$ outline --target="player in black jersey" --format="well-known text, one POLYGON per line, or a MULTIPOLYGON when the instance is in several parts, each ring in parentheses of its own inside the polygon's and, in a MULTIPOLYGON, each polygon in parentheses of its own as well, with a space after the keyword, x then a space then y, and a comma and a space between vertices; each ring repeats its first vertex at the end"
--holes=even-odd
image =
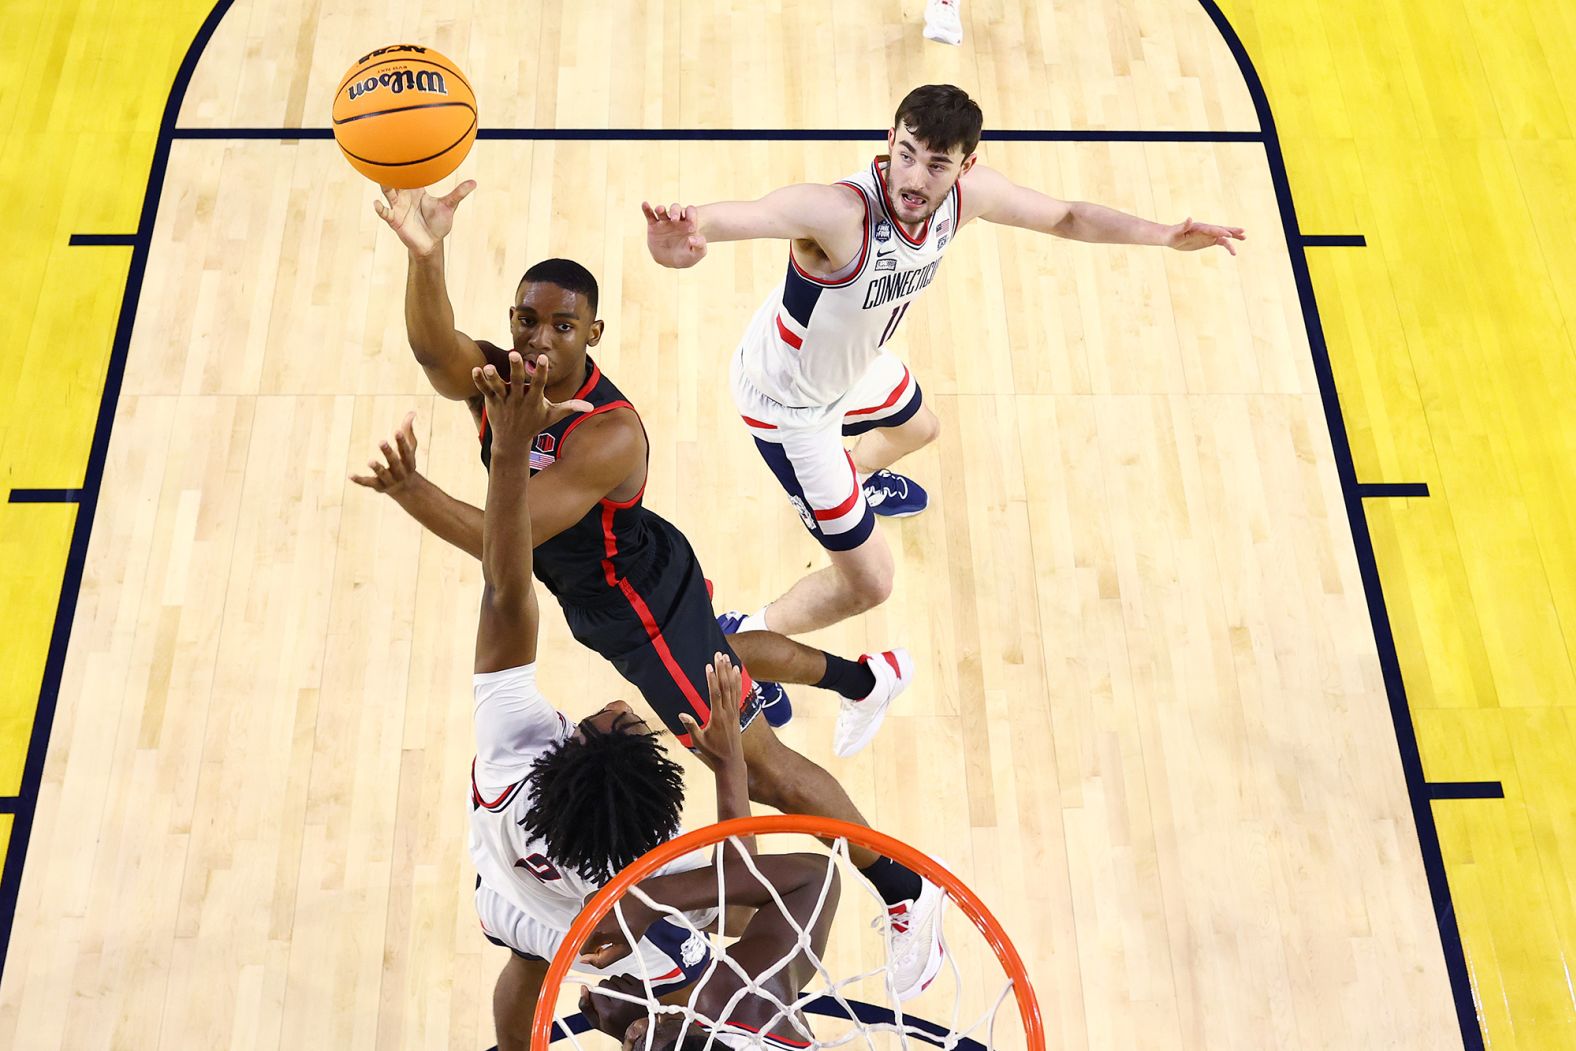
MULTIPOLYGON (((510 311, 512 348, 531 360, 545 354, 551 367, 546 396, 553 402, 585 401, 590 408, 554 424, 534 444, 531 513, 535 573, 558 599, 575 638, 605 657, 634 685, 677 737, 691 743, 680 715, 707 722, 705 668, 717 652, 739 660, 747 674, 776 681, 817 685, 842 694, 838 751, 849 755, 872 736, 888 704, 912 676, 912 663, 902 651, 867 655, 856 663, 766 631, 725 636, 717 625, 699 562, 682 532, 642 505, 649 446, 637 413, 587 355, 603 336, 594 277, 568 260, 549 260, 532 267, 520 281, 510 311)), ((410 251, 404 314, 412 350, 439 394, 470 403, 487 457, 488 429, 471 370, 489 364, 506 374, 508 351, 457 331, 445 284, 443 240, 452 227, 454 209, 475 186, 468 181, 443 198, 389 189, 375 208, 410 251)), ((751 799, 786 812, 822 815, 867 824, 842 787, 827 771, 781 743, 759 714, 758 699, 740 712, 751 799)), ((940 889, 880 855, 855 849, 853 859, 893 911, 894 972, 900 994, 918 995, 940 967, 940 889)), ((402 432, 381 446, 385 459, 356 481, 391 494, 407 512, 439 536, 480 557, 483 511, 447 495, 413 470, 414 437, 407 420, 402 432)))

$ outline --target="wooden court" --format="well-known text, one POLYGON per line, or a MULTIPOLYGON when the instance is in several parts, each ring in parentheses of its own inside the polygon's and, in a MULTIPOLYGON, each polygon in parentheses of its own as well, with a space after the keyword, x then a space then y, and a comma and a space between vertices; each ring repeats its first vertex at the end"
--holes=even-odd
MULTIPOLYGON (((477 931, 464 843, 478 565, 348 479, 413 408, 424 472, 477 504, 486 484, 465 408, 433 396, 404 341, 404 250, 371 211, 375 191, 322 135, 330 92, 353 57, 396 38, 424 41, 461 61, 477 91, 484 136, 455 177, 479 180, 448 242, 449 285, 461 329, 502 343, 514 282, 534 260, 567 255, 599 276, 607 333, 594 357, 640 408, 653 446, 646 503, 689 534, 725 608, 757 608, 821 558, 736 419, 726 381, 727 355, 784 265, 781 243, 718 245, 694 271, 660 269, 646 253, 639 202, 753 197, 787 181, 832 181, 867 164, 902 92, 921 82, 958 82, 986 111, 982 159, 1024 184, 1171 222, 1186 216, 1247 227, 1240 256, 1084 245, 973 223, 894 341, 944 425, 941 440, 904 463, 933 495, 925 515, 881 523, 898 557, 893 600, 808 640, 846 654, 905 644, 921 671, 870 749, 851 761, 832 757, 833 695, 799 687, 784 739, 840 777, 873 825, 945 860, 995 911, 1024 955, 1054 1049, 1482 1048, 1457 1014, 1486 957, 1436 918, 1440 852, 1412 724, 1393 719, 1400 669, 1357 484, 1376 482, 1365 441, 1346 434, 1318 309, 1350 323, 1309 286, 1311 235, 1360 231, 1295 220, 1280 149, 1227 36, 1199 0, 967 0, 962 48, 924 42, 914 0, 783 5, 701 0, 461 4, 236 1, 208 14, 154 188, 156 221, 133 254, 123 371, 97 475, 87 454, 90 519, 0 986, 0 1046, 20 1048, 489 1048, 491 986, 505 955, 477 931)), ((610 668, 571 640, 554 605, 544 600, 543 690, 572 715, 632 693, 610 668)), ((688 756, 690 827, 710 820, 709 777, 688 756)), ((1506 1047, 1557 1047, 1539 1023, 1506 1047)), ((833 947, 851 967, 869 947, 851 938, 833 947)), ((1431 781, 1467 782, 1466 767, 1430 769, 1431 781)), ((960 957, 972 975, 995 966, 981 950, 960 957)), ((1410 667, 1411 615, 1395 631, 1410 667)))

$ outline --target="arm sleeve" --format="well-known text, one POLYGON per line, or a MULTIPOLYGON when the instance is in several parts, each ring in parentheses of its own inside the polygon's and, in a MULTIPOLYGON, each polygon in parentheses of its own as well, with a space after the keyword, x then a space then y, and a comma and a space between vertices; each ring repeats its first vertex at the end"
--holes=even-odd
POLYGON ((501 786, 515 783, 527 775, 534 760, 546 749, 564 738, 570 731, 570 721, 554 708, 536 687, 535 663, 502 670, 474 675, 474 726, 476 741, 476 781, 479 786, 501 786))

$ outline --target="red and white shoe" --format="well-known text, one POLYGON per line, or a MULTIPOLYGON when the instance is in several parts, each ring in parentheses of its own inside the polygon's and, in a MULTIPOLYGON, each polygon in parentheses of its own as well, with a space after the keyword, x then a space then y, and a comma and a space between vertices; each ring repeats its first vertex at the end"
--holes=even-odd
POLYGON ((889 967, 891 984, 900 1001, 908 1001, 920 995, 933 981, 941 969, 945 953, 941 938, 942 914, 947 898, 939 886, 924 879, 919 898, 889 906, 887 918, 891 933, 889 967))
POLYGON ((834 736, 834 752, 840 757, 852 756, 866 746, 878 731, 890 704, 910 683, 914 675, 914 663, 907 650, 902 648, 875 654, 865 654, 859 659, 871 669, 875 677, 875 686, 870 694, 860 700, 842 699, 834 736))

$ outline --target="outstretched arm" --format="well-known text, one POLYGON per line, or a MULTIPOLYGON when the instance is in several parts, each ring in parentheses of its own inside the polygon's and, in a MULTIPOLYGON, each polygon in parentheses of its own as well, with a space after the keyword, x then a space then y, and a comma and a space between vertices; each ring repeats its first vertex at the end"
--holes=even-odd
POLYGON ((461 202, 477 187, 475 181, 466 180, 444 197, 431 197, 423 189, 403 190, 383 186, 384 202, 373 202, 377 214, 391 227, 409 252, 404 310, 410 347, 437 392, 450 399, 464 399, 476 395, 470 372, 488 361, 479 343, 456 328, 452 306, 447 293, 443 242, 452 228, 454 213, 461 202))
POLYGON ((1219 245, 1235 256, 1233 241, 1246 239, 1243 229, 1195 223, 1190 218, 1176 225, 1161 224, 1092 202, 1066 202, 1011 182, 1002 173, 978 163, 968 172, 963 194, 968 217, 977 216, 991 222, 1023 228, 1083 242, 1164 246, 1186 251, 1219 245))
POLYGON ((519 354, 510 354, 510 377, 507 385, 491 364, 476 370, 473 382, 483 392, 493 429, 493 452, 483 524, 482 561, 484 585, 477 633, 475 672, 484 673, 535 663, 539 610, 532 578, 531 522, 527 500, 530 445, 546 421, 543 393, 547 374, 545 355, 537 364, 535 374, 530 377, 519 354))
MULTIPOLYGON (((529 511, 533 544, 542 544, 579 520, 629 474, 645 455, 637 427, 619 426, 609 415, 586 422, 573 452, 532 479, 529 511)), ((414 413, 409 413, 391 440, 380 443, 383 460, 373 459, 367 463, 371 474, 349 476, 358 484, 390 496, 409 515, 435 535, 480 560, 482 554, 484 510, 452 496, 416 469, 415 455, 417 442, 413 429, 414 413)))
POLYGON ((493 431, 493 452, 483 524, 482 565, 484 585, 477 633, 475 671, 480 674, 534 663, 537 649, 538 610, 532 575, 532 537, 527 495, 529 472, 529 451, 538 432, 573 410, 574 403, 552 404, 544 398, 549 380, 549 363, 543 354, 529 370, 519 353, 510 352, 507 383, 491 364, 474 370, 473 381, 484 396, 493 431))
MULTIPOLYGON (((747 769, 744 757, 740 722, 743 690, 741 669, 725 654, 717 652, 706 670, 711 712, 706 724, 703 728, 687 713, 680 713, 679 718, 689 731, 694 750, 714 773, 717 802, 717 822, 750 816, 747 769)), ((744 839, 746 848, 754 852, 754 837, 744 839)))
POLYGON ((864 207, 857 195, 844 188, 820 184, 796 184, 775 190, 758 200, 720 202, 699 206, 641 204, 648 224, 648 248, 656 262, 675 269, 691 266, 704 257, 709 242, 765 238, 813 242, 835 267, 844 264, 856 253, 862 238, 864 207))

